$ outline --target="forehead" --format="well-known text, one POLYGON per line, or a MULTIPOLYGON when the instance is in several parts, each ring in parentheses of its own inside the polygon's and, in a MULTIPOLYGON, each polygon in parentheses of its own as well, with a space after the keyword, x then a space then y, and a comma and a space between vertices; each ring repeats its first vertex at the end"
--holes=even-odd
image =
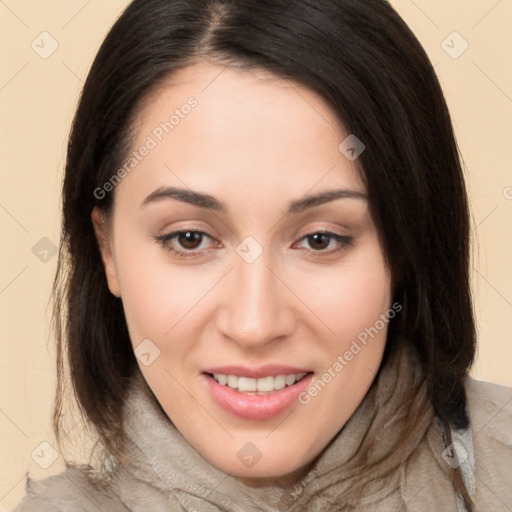
POLYGON ((162 185, 161 180, 171 181, 181 177, 186 186, 206 188, 212 193, 220 193, 219 188, 244 187, 286 186, 291 194, 300 195, 320 181, 324 187, 329 184, 364 189, 354 165, 338 149, 339 144, 347 135, 331 109, 319 95, 298 83, 278 78, 262 71, 248 71, 213 65, 208 63, 201 63, 180 70, 171 75, 146 97, 133 125, 135 137, 132 149, 136 150, 151 142, 151 149, 126 181, 139 181, 139 186, 146 189, 162 185))

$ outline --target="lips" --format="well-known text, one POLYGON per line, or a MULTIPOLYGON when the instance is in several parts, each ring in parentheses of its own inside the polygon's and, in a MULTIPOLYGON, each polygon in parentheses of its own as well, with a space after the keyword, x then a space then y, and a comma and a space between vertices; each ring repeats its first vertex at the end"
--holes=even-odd
POLYGON ((290 408, 297 400, 298 395, 307 388, 312 378, 312 373, 309 369, 277 365, 267 365, 257 368, 250 368, 239 366, 227 366, 208 369, 202 374, 209 392, 216 403, 229 413, 240 418, 256 421, 268 420, 277 416, 290 408))
POLYGON ((255 379, 272 376, 308 373, 312 371, 311 369, 273 364, 267 364, 254 368, 237 365, 233 365, 209 368, 204 370, 204 373, 231 375, 242 377, 255 378, 255 379))
POLYGON ((268 376, 257 379, 239 376, 214 373, 213 376, 214 380, 221 385, 225 385, 239 392, 246 392, 260 394, 264 394, 285 388, 294 384, 302 379, 306 374, 306 373, 271 376, 268 376))

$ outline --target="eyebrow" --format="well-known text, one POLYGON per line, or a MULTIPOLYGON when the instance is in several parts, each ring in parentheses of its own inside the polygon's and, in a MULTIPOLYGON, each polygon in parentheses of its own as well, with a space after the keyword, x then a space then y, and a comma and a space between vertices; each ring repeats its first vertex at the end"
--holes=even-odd
MULTIPOLYGON (((221 213, 227 213, 227 206, 222 202, 210 195, 179 188, 171 187, 160 187, 147 196, 141 205, 143 206, 166 199, 174 199, 189 204, 221 213)), ((320 205, 339 199, 344 199, 346 198, 367 200, 367 194, 359 191, 347 189, 336 189, 318 193, 314 195, 308 195, 300 199, 290 203, 287 214, 295 214, 320 205)))

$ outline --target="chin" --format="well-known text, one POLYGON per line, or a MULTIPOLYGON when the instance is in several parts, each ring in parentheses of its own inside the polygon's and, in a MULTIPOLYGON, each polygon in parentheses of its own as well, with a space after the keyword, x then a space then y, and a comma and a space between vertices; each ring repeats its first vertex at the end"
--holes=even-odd
POLYGON ((300 475, 304 469, 314 459, 314 455, 304 451, 304 441, 299 442, 301 450, 294 446, 289 446, 284 449, 281 445, 281 449, 268 442, 258 441, 252 442, 246 437, 244 441, 236 441, 229 447, 224 446, 223 451, 207 454, 201 453, 213 466, 227 474, 246 480, 261 481, 267 479, 281 479, 294 478, 300 475), (226 455, 232 453, 231 458, 226 455))

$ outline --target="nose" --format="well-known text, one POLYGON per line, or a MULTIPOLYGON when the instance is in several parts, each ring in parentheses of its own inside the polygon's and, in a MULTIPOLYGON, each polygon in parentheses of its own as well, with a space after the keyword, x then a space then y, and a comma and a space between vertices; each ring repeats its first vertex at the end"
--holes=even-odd
POLYGON ((235 267, 228 277, 228 281, 222 291, 221 305, 217 315, 217 328, 223 336, 229 338, 245 348, 257 349, 273 342, 284 339, 292 334, 296 325, 296 317, 293 306, 293 294, 288 290, 279 277, 279 272, 272 268, 268 259, 262 255, 255 262, 247 263, 240 258, 235 263, 235 267))

